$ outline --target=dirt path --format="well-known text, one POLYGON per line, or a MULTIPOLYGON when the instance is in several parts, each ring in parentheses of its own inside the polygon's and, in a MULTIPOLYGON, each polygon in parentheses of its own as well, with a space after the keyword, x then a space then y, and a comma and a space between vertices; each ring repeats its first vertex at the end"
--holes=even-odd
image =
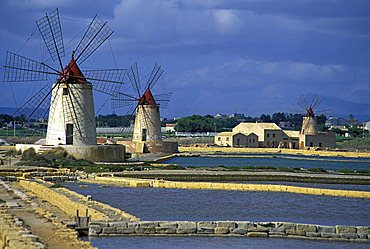
POLYGON ((0 202, 6 202, 13 205, 8 209, 8 213, 17 217, 23 221, 23 226, 32 231, 32 234, 39 237, 39 241, 49 248, 63 249, 68 248, 74 249, 75 248, 94 248, 87 242, 80 241, 76 236, 72 236, 75 234, 74 230, 68 229, 63 226, 60 221, 67 216, 61 212, 57 212, 56 208, 50 206, 47 208, 48 205, 35 197, 31 197, 24 195, 21 199, 18 194, 13 191, 5 189, 3 185, 0 185, 0 202), (52 215, 47 215, 50 211, 54 211, 52 215), (55 213, 57 213, 58 218, 55 217, 55 213), (39 213, 42 209, 43 214, 39 213))
MULTIPOLYGON (((23 221, 27 228, 31 230, 33 234, 38 236, 41 242, 47 246, 47 248, 52 248, 59 249, 66 248, 64 244, 62 244, 66 241, 60 239, 58 236, 55 236, 55 233, 60 229, 54 225, 48 220, 36 214, 29 209, 25 208, 26 209, 13 209, 8 212, 18 217, 23 221)), ((78 247, 69 247, 72 248, 80 248, 78 247)))

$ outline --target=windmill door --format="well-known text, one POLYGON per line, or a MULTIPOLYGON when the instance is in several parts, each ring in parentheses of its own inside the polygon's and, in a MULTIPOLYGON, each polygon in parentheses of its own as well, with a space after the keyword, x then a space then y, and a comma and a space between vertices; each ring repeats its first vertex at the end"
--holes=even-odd
POLYGON ((146 141, 147 139, 147 129, 142 129, 142 141, 146 141))
POLYGON ((72 145, 73 143, 73 124, 67 124, 66 129, 66 144, 68 145, 72 145))

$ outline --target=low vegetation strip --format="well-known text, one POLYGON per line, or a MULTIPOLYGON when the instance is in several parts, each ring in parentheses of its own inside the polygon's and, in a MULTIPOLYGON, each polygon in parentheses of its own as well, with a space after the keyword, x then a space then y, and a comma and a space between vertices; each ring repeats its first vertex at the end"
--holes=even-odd
POLYGON ((302 172, 303 171, 296 172, 290 168, 278 170, 274 169, 269 170, 265 169, 258 171, 253 169, 247 170, 243 167, 235 171, 234 168, 217 167, 210 169, 206 167, 195 169, 189 169, 189 166, 187 170, 153 170, 133 171, 129 171, 113 173, 99 173, 98 176, 116 176, 128 178, 149 179, 162 179, 170 181, 183 181, 202 182, 206 181, 217 182, 230 182, 253 181, 273 181, 317 183, 352 184, 370 184, 370 176, 366 175, 352 174, 347 173, 354 173, 353 171, 349 172, 343 172, 347 174, 334 174, 321 172, 321 170, 317 168, 317 172, 308 171, 302 172))
POLYGON ((355 198, 370 198, 370 192, 366 191, 343 190, 314 188, 283 185, 257 184, 229 183, 201 182, 191 182, 169 181, 161 180, 139 179, 127 178, 105 177, 96 177, 94 178, 84 179, 83 182, 102 184, 106 184, 130 187, 147 187, 166 188, 189 189, 221 190, 246 191, 254 191, 277 192, 286 192, 300 194, 320 195, 355 198))
POLYGON ((178 147, 179 152, 195 153, 224 154, 234 154, 253 153, 264 154, 262 153, 274 154, 278 153, 298 155, 312 155, 318 156, 341 157, 366 158, 370 158, 370 152, 357 152, 337 151, 315 150, 297 150, 291 149, 269 148, 242 148, 220 147, 197 147, 192 146, 188 147, 178 147))

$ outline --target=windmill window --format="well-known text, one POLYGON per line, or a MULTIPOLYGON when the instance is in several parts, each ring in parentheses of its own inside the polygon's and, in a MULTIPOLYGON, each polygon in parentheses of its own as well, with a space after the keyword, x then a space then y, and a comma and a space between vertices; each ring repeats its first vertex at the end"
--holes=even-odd
POLYGON ((221 141, 221 137, 218 137, 218 141, 221 141))
POLYGON ((226 141, 229 141, 229 137, 228 138, 227 136, 226 141))
POLYGON ((319 146, 320 147, 322 147, 322 143, 320 141, 319 146))
POLYGON ((271 134, 267 133, 267 137, 270 137, 270 135, 271 134))
POLYGON ((253 143, 255 143, 255 139, 253 139, 253 143))
POLYGON ((313 147, 313 142, 310 142, 310 147, 313 147))
POLYGON ((69 93, 69 89, 67 88, 63 88, 63 95, 68 95, 69 93))
POLYGON ((275 137, 275 134, 273 132, 272 136, 275 137))

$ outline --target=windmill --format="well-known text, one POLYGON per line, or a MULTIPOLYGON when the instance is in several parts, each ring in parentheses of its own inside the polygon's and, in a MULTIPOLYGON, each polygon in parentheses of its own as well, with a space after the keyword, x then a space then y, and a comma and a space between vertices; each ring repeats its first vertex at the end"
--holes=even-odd
POLYGON ((117 92, 112 98, 112 107, 117 108, 127 106, 131 106, 131 115, 125 115, 129 117, 135 116, 134 126, 132 138, 132 142, 161 142, 161 135, 160 108, 166 108, 172 95, 172 92, 168 92, 156 95, 153 95, 153 90, 163 73, 163 69, 156 63, 144 87, 141 86, 141 81, 139 74, 137 62, 128 69, 127 74, 131 84, 131 94, 117 92))
POLYGON ((39 31, 51 58, 58 66, 54 67, 44 61, 39 62, 8 51, 6 55, 4 82, 35 82, 46 81, 50 75, 55 79, 54 84, 45 86, 18 109, 15 114, 24 116, 26 120, 47 116, 48 110, 48 124, 46 140, 46 145, 96 145, 96 129, 93 96, 92 90, 111 95, 119 90, 127 71, 123 69, 89 70, 82 70, 78 67, 84 62, 112 35, 113 31, 103 20, 96 16, 92 20, 74 51, 72 51, 69 63, 65 67, 62 60, 66 56, 58 8, 43 17, 36 22, 39 31))
POLYGON ((300 134, 305 135, 317 135, 318 133, 318 126, 317 119, 315 115, 316 108, 320 105, 322 101, 322 97, 318 96, 313 96, 310 102, 310 104, 308 104, 307 100, 305 97, 301 96, 298 101, 298 103, 306 112, 305 117, 304 115, 301 129, 300 134))

